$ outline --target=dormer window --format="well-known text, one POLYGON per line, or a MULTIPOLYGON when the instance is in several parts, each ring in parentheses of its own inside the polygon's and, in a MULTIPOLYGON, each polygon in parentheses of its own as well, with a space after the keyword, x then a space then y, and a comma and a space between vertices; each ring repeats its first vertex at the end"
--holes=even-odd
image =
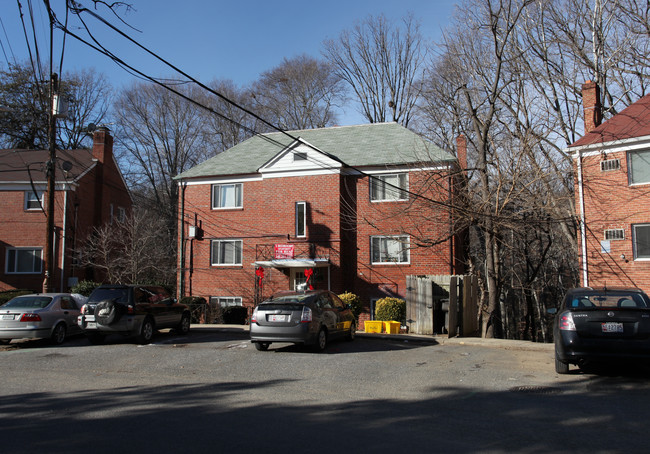
POLYGON ((307 153, 305 152, 294 152, 293 155, 293 160, 294 162, 301 161, 307 161, 307 153))

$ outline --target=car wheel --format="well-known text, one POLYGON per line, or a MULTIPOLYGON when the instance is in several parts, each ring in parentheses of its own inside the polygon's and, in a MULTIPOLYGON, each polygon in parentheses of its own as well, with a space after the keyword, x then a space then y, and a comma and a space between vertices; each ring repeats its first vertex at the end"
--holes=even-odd
POLYGON ((188 314, 183 314, 183 315, 179 324, 177 328, 176 329, 177 332, 181 334, 186 334, 190 331, 191 319, 190 315, 188 314))
POLYGON ((105 336, 101 334, 88 334, 87 336, 88 338, 90 343, 94 345, 99 345, 103 344, 105 340, 105 336))
POLYGON ((314 350, 317 352, 321 352, 326 349, 327 341, 327 333, 325 329, 321 328, 318 334, 316 343, 314 346, 314 350))
POLYGON ((255 344, 255 348, 259 351, 267 351, 270 345, 270 343, 262 342, 256 342, 255 344))
POLYGON ((55 326, 51 336, 51 340, 54 344, 59 345, 63 343, 65 339, 66 335, 66 327, 64 323, 60 323, 55 326))
POLYGON ((569 364, 561 361, 556 354, 555 359, 555 367, 556 373, 561 374, 568 374, 569 372, 569 364))
POLYGON ((352 322, 349 330, 346 336, 346 340, 348 341, 352 341, 355 339, 356 333, 356 326, 355 322, 352 322))
POLYGON ((121 305, 109 300, 105 300, 98 303, 95 309, 95 317, 97 322, 103 325, 110 325, 116 322, 120 319, 121 315, 121 305))
POLYGON ((138 342, 141 344, 149 344, 153 337, 154 327, 152 320, 150 318, 146 318, 143 322, 141 328, 138 338, 138 342))

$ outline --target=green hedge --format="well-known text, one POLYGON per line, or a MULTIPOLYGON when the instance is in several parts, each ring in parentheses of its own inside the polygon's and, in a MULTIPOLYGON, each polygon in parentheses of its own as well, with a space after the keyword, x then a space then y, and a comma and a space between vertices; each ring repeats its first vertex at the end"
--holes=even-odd
POLYGON ((0 305, 2 305, 9 301, 11 299, 17 296, 34 293, 33 291, 25 289, 14 289, 16 290, 11 290, 0 292, 0 305))
POLYGON ((363 304, 361 298, 357 295, 350 292, 346 292, 337 296, 346 304, 350 305, 355 318, 359 319, 358 318, 363 309, 363 304))
POLYGON ((386 297, 379 300, 375 303, 375 320, 384 321, 394 321, 403 322, 406 317, 406 304, 404 300, 392 297, 386 297))
POLYGON ((96 282, 84 280, 79 282, 71 288, 71 293, 77 293, 82 295, 86 297, 89 297, 93 290, 102 284, 96 282))

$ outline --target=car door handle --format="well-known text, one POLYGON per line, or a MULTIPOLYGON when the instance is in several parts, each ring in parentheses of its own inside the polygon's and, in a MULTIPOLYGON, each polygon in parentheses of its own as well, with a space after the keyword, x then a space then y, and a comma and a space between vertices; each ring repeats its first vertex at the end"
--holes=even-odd
POLYGON ((64 311, 64 314, 67 315, 70 313, 68 311, 64 311))

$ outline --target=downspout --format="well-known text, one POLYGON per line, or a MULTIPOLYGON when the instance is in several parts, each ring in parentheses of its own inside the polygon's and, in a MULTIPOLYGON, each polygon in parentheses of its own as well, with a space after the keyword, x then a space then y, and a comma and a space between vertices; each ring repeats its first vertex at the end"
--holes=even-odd
POLYGON ((180 256, 179 269, 179 283, 178 287, 179 293, 177 297, 179 301, 184 295, 185 287, 184 289, 185 273, 185 234, 184 227, 185 205, 185 192, 187 184, 181 181, 181 201, 180 228, 180 237, 179 252, 180 256))
POLYGON ((65 276, 65 264, 66 246, 67 224, 67 214, 68 194, 68 190, 66 190, 65 183, 63 185, 64 196, 63 217, 62 237, 61 254, 61 274, 60 291, 63 292, 65 288, 64 286, 65 276))
POLYGON ((588 261, 586 239, 587 241, 586 232, 586 220, 585 211, 582 164, 582 150, 578 148, 578 156, 577 161, 579 208, 580 212, 580 227, 581 247, 583 284, 584 288, 589 286, 588 275, 588 261))

